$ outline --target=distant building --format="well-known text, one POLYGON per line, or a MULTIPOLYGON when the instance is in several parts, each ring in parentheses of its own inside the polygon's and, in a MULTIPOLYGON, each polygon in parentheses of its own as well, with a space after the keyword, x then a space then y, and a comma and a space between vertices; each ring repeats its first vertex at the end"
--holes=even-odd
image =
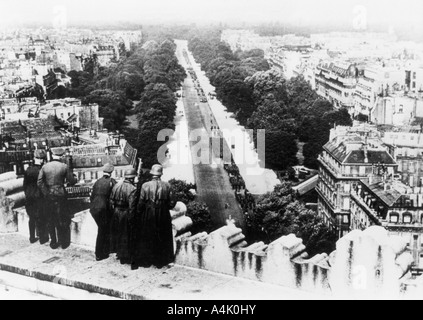
POLYGON ((363 230, 375 225, 384 227, 391 235, 395 235, 405 239, 408 244, 407 250, 412 252, 416 267, 423 268, 423 191, 423 136, 421 131, 412 130, 406 131, 398 127, 394 128, 390 132, 379 126, 365 124, 353 127, 338 127, 331 131, 330 141, 324 147, 322 154, 319 158, 320 166, 319 178, 316 190, 318 194, 318 213, 329 227, 336 232, 340 237, 354 230, 363 230))
POLYGON ((363 73, 363 67, 355 64, 351 64, 340 62, 325 62, 317 65, 315 77, 317 93, 331 102, 335 108, 339 108, 344 107, 348 109, 353 114, 355 105, 354 96, 359 76, 363 73))
POLYGON ((406 91, 409 92, 414 93, 423 92, 423 67, 421 63, 420 63, 411 62, 406 64, 406 91))
POLYGON ((377 98, 375 105, 370 114, 370 121, 380 125, 393 125, 395 126, 410 125, 418 118, 423 118, 423 96, 419 95, 412 96, 401 93, 394 93, 381 97, 377 98))
POLYGON ((55 72, 54 70, 50 70, 48 74, 47 75, 43 77, 44 83, 46 90, 47 97, 64 98, 66 94, 66 88, 70 86, 71 84, 71 78, 65 74, 61 72, 55 72))
POLYGON ((390 132, 385 132, 382 140, 389 148, 391 153, 395 159, 398 165, 397 178, 399 180, 410 187, 423 187, 423 133, 404 132, 398 131, 396 132, 392 131, 390 132))
MULTIPOLYGON (((115 166, 115 170, 112 176, 117 179, 122 179, 124 176, 125 170, 134 168, 138 165, 137 151, 128 143, 123 135, 118 134, 116 136, 110 135, 114 138, 105 143, 92 140, 93 143, 80 146, 73 146, 68 148, 71 161, 72 168, 79 181, 79 185, 85 185, 92 186, 96 180, 100 179, 103 175, 102 169, 105 164, 109 163, 115 166)), ((104 133, 98 133, 98 135, 107 135, 104 133)))
POLYGON ((319 195, 318 202, 318 212, 328 226, 342 236, 350 231, 350 194, 352 185, 362 179, 367 179, 369 175, 379 171, 384 170, 389 174, 393 175, 397 166, 394 160, 380 140, 378 133, 368 128, 350 129, 344 127, 340 127, 331 131, 330 141, 324 146, 324 150, 319 158, 320 168, 318 185, 316 189, 319 195))
MULTIPOLYGON (((300 45, 296 46, 285 46, 277 48, 272 48, 268 56, 268 60, 271 66, 278 69, 283 72, 284 76, 288 79, 301 75, 305 75, 305 70, 308 66, 309 61, 311 58, 311 45, 300 45)), ((307 80, 311 82, 311 78, 307 80)))
POLYGON ((355 109, 355 115, 362 114, 370 117, 371 113, 375 108, 379 97, 383 96, 395 91, 405 90, 405 69, 398 67, 391 67, 370 63, 366 65, 362 74, 357 80, 357 85, 354 93, 355 109))
POLYGON ((98 45, 100 46, 95 46, 95 55, 100 66, 109 66, 112 61, 118 61, 120 58, 119 48, 115 45, 98 45))
POLYGON ((377 225, 382 226, 387 229, 390 235, 395 235, 405 239, 408 244, 408 250, 413 254, 415 265, 421 269, 423 266, 423 206, 423 189, 409 187, 400 182, 385 178, 375 181, 371 178, 369 182, 362 180, 353 185, 351 196, 351 230, 363 230, 373 225, 377 225))
POLYGON ((15 171, 19 175, 23 174, 25 166, 33 157, 32 155, 35 149, 41 149, 48 150, 52 148, 64 146, 71 146, 72 136, 66 133, 68 126, 54 117, 50 117, 46 119, 33 119, 14 121, 4 121, 0 122, 0 173, 11 171, 15 171))
POLYGON ((103 129, 103 122, 99 115, 99 104, 82 105, 81 99, 66 98, 64 99, 52 100, 48 100, 46 105, 40 106, 40 116, 44 117, 47 116, 54 116, 68 123, 73 130, 93 130, 98 131, 103 129))
POLYGON ((228 44, 233 52, 236 52, 237 50, 248 51, 255 49, 262 49, 265 53, 270 49, 271 45, 270 38, 266 37, 262 37, 252 31, 248 30, 231 30, 223 30, 221 38, 222 42, 224 42, 228 44))

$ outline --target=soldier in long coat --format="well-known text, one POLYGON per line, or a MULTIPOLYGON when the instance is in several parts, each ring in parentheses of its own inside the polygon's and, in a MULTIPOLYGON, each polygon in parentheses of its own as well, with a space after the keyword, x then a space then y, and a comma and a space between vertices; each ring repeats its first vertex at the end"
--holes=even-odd
POLYGON ((149 267, 153 265, 159 268, 166 266, 174 261, 173 231, 170 210, 174 208, 176 203, 173 196, 170 184, 166 182, 160 181, 163 174, 163 167, 159 165, 155 165, 150 172, 153 177, 152 181, 146 183, 142 186, 138 206, 133 214, 133 222, 136 226, 135 229, 137 233, 136 237, 137 241, 134 247, 134 254, 132 262, 132 269, 136 269, 139 267, 149 267))
POLYGON ((132 169, 125 172, 125 180, 114 186, 110 196, 110 203, 113 210, 113 216, 111 226, 111 253, 117 253, 117 258, 120 260, 121 264, 130 264, 131 259, 130 248, 130 242, 131 236, 130 232, 129 219, 130 207, 133 206, 136 200, 136 187, 134 182, 137 175, 135 170, 132 169))
POLYGON ((44 201, 42 192, 37 183, 39 174, 45 159, 46 159, 46 154, 44 150, 36 150, 34 153, 34 164, 27 169, 24 175, 23 187, 24 189, 26 200, 26 210, 29 217, 29 223, 30 243, 36 243, 39 239, 42 245, 49 241, 46 216, 44 208, 44 201), (38 239, 36 233, 38 233, 38 239))
POLYGON ((111 176, 114 170, 113 164, 106 164, 103 168, 104 176, 94 184, 90 199, 90 211, 98 227, 98 232, 95 252, 97 261, 105 260, 109 257, 110 251, 111 238, 110 234, 111 230, 111 224, 113 213, 112 209, 110 207, 110 196, 113 188, 117 183, 111 176))
POLYGON ((73 174, 71 169, 65 163, 61 162, 62 158, 65 154, 65 150, 61 148, 53 149, 52 161, 45 165, 40 171, 37 184, 42 191, 45 199, 45 209, 47 213, 49 222, 50 246, 53 249, 57 249, 60 245, 63 249, 67 249, 71 243, 71 232, 70 228, 71 222, 71 218, 67 202, 67 196, 65 188, 66 181, 70 185, 74 185, 77 183, 77 179, 73 174))

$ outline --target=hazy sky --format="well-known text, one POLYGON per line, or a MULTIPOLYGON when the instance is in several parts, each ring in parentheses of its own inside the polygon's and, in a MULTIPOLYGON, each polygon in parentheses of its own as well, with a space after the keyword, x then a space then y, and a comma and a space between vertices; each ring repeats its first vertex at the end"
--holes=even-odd
POLYGON ((370 25, 383 23, 387 26, 391 25, 395 26, 407 24, 419 27, 423 26, 423 0, 417 0, 252 0, 108 0, 0 0, 0 23, 4 24, 32 22, 43 22, 52 24, 58 20, 63 20, 64 16, 69 23, 88 22, 104 22, 125 21, 141 23, 168 22, 204 23, 215 22, 273 22, 278 21, 306 25, 317 23, 341 23, 354 25, 364 20, 370 25))

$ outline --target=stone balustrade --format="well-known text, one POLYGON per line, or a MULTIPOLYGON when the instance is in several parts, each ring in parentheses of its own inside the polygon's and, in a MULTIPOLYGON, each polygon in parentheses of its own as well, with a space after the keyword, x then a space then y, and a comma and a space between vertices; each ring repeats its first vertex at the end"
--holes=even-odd
POLYGON ((15 173, 11 173, 0 174, 0 233, 12 233, 18 231, 17 224, 16 215, 13 210, 13 208, 23 206, 25 203, 25 195, 23 191, 23 179, 18 179, 15 173))
MULTIPOLYGON (((209 234, 205 232, 194 235, 189 231, 194 222, 186 216, 187 208, 183 203, 179 203, 171 213, 175 243, 176 263, 180 265, 283 286, 340 297, 352 297, 357 298, 376 297, 399 298, 404 292, 404 288, 411 288, 415 292, 423 292, 423 281, 413 281, 409 270, 414 260, 407 250, 407 244, 400 237, 390 236, 383 227, 371 227, 364 231, 353 231, 338 241, 336 251, 330 255, 322 254, 310 257, 307 252, 302 240, 293 235, 284 236, 268 245, 262 242, 247 244, 241 229, 231 223, 209 234)), ((28 218, 22 201, 21 182, 8 175, 0 175, 0 233, 17 232, 28 235, 28 218), (5 185, 5 181, 10 183, 5 185)), ((93 249, 96 239, 97 227, 88 209, 75 215, 72 221, 72 243, 93 249)))

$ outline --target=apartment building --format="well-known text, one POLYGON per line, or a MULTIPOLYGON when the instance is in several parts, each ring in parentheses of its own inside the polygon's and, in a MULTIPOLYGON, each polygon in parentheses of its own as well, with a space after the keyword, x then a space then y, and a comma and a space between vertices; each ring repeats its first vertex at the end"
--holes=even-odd
POLYGON ((335 108, 340 108, 344 107, 348 109, 350 113, 354 113, 355 103, 354 96, 359 76, 363 74, 363 66, 351 63, 339 62, 323 62, 317 66, 315 73, 316 89, 318 94, 331 102, 335 108))
POLYGON ((389 153, 387 147, 383 145, 378 132, 370 128, 353 128, 339 127, 332 130, 330 141, 325 145, 322 153, 319 159, 320 166, 319 171, 319 181, 316 189, 318 194, 318 212, 324 221, 331 229, 336 231, 341 237, 350 232, 351 217, 350 216, 350 194, 353 184, 363 179, 368 179, 369 175, 383 170, 389 175, 394 175, 397 165, 392 157, 389 153))
POLYGON ((413 254, 415 266, 423 268, 423 249, 422 245, 423 225, 423 188, 413 188, 385 176, 386 177, 371 177, 369 181, 362 180, 353 185, 351 192, 351 230, 363 230, 373 225, 383 226, 390 234, 403 238, 408 244, 408 250, 413 254))
POLYGON ((354 93, 355 111, 355 115, 362 114, 366 115, 370 117, 371 112, 375 109, 378 98, 387 94, 405 89, 405 72, 404 68, 395 66, 389 67, 379 63, 367 63, 361 76, 357 80, 357 85, 354 93))
POLYGON ((398 165, 397 178, 399 180, 403 183, 411 187, 423 187, 423 135, 420 131, 419 133, 398 131, 397 132, 392 131, 384 133, 382 140, 389 148, 398 165))
POLYGON ((403 92, 396 92, 382 97, 377 97, 377 99, 374 107, 370 113, 370 121, 380 125, 390 125, 397 126, 412 125, 416 118, 423 118, 423 96, 420 94, 416 95, 410 94, 406 94, 403 92))

